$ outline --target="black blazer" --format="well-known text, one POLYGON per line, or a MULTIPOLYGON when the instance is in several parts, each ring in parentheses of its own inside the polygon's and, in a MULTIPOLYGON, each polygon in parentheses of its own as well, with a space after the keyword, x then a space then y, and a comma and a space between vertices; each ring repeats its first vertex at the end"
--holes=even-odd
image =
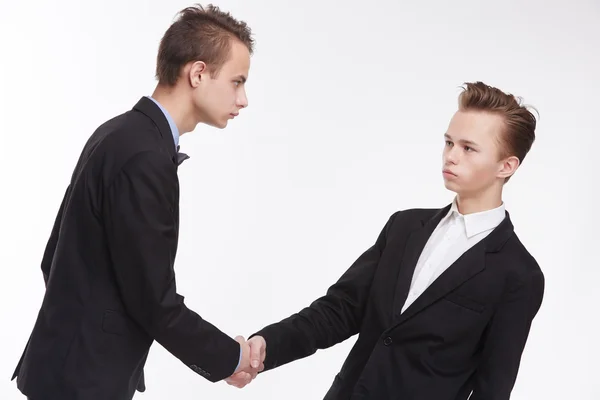
POLYGON ((71 178, 44 253, 41 267, 46 285, 46 292, 33 331, 13 377, 18 376, 17 383, 21 392, 35 399, 85 400, 132 399, 136 389, 144 391, 143 369, 151 344, 155 340, 194 371, 214 383, 233 374, 239 360, 240 346, 236 341, 186 307, 183 297, 177 293, 173 266, 177 248, 179 211, 178 153, 166 118, 154 102, 144 96, 131 110, 104 123, 95 131, 85 146, 71 178))
POLYGON ((509 215, 484 239, 466 252, 401 314, 401 309, 407 297, 413 273, 420 254, 433 231, 442 218, 450 209, 450 205, 440 210, 416 209, 399 212, 392 215, 373 246, 364 253, 323 296, 301 311, 280 322, 267 326, 257 333, 266 339, 267 346, 266 371, 312 354, 318 349, 328 348, 358 333, 358 339, 325 397, 326 400, 373 400, 386 399, 419 400, 465 400, 473 390, 472 400, 507 400, 510 396, 533 318, 541 305, 544 288, 544 277, 538 265, 516 236, 509 215))

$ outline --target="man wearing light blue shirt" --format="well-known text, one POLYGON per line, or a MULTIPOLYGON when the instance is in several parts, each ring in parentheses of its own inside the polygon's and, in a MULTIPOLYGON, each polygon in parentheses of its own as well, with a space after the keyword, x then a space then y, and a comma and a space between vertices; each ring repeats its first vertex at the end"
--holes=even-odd
POLYGON ((152 343, 156 341, 193 371, 211 382, 220 381, 242 371, 251 378, 264 368, 260 355, 251 354, 249 344, 240 336, 232 338, 188 308, 176 290, 174 266, 179 230, 179 182, 176 169, 188 156, 179 152, 179 136, 193 130, 201 123, 222 129, 248 105, 244 84, 248 76, 253 40, 246 24, 213 6, 193 6, 183 10, 161 40, 156 69, 158 84, 151 96, 141 98, 133 108, 99 126, 86 143, 66 190, 41 262, 46 291, 35 326, 13 376, 20 391, 30 399, 93 400, 132 399, 136 391, 146 390, 143 369, 152 343))

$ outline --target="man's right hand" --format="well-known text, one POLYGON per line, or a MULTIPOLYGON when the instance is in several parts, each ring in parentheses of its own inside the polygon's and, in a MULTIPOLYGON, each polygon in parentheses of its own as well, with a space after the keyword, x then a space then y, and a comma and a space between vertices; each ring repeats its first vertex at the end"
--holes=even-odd
POLYGON ((264 361, 266 357, 266 342, 264 338, 260 336, 255 336, 246 342, 242 336, 237 336, 235 339, 240 345, 242 349, 242 356, 240 364, 232 376, 226 379, 226 382, 230 385, 240 388, 242 388, 251 382, 256 377, 258 373, 264 370, 264 361))

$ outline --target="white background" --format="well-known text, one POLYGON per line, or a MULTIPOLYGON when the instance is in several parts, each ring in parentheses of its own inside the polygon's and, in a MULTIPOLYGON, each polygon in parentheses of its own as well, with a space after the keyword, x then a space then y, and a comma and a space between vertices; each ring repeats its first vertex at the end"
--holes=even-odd
MULTIPOLYGON (((179 290, 190 307, 231 335, 247 335, 302 308, 321 295, 374 240, 392 212, 413 207, 442 207, 451 201, 453 194, 444 189, 440 170, 444 131, 455 109, 461 83, 479 79, 522 97, 541 112, 535 145, 515 177, 506 186, 504 199, 519 236, 547 276, 544 303, 533 325, 512 399, 600 399, 598 320, 600 265, 597 255, 599 218, 597 210, 600 88, 600 4, 597 0, 559 1, 371 1, 220 1, 219 6, 251 24, 257 42, 247 86, 250 106, 224 131, 202 126, 181 138, 182 149, 192 157, 181 166, 181 242, 176 264, 179 290)), ((98 124, 131 108, 140 97, 153 92, 155 59, 159 41, 177 11, 191 4, 185 1, 110 0, 101 2, 1 0, 0 13, 1 232, 0 399, 21 399, 14 382, 8 381, 31 332, 44 292, 40 261, 58 206, 82 146, 98 124)), ((322 399, 353 344, 353 338, 330 349, 264 374, 243 391, 204 380, 160 347, 154 344, 146 368, 148 391, 136 399, 322 399)))

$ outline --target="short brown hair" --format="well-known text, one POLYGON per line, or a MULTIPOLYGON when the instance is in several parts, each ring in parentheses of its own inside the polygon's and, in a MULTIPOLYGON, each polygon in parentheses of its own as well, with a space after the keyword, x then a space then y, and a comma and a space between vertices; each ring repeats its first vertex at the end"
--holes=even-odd
POLYGON ((175 84, 184 65, 192 61, 202 61, 206 63, 212 76, 218 73, 219 69, 226 61, 229 56, 232 39, 236 39, 245 44, 251 55, 253 51, 254 42, 251 31, 245 22, 234 19, 230 13, 222 11, 216 6, 210 4, 205 7, 198 4, 179 11, 177 18, 168 29, 161 40, 157 57, 156 76, 160 84, 171 86, 175 84))
MULTIPOLYGON (((465 83, 458 100, 459 106, 459 110, 463 111, 474 110, 488 112, 502 116, 505 122, 506 129, 500 138, 501 158, 512 156, 516 156, 521 164, 531 148, 535 139, 536 119, 526 106, 522 104, 522 99, 510 94, 505 93, 499 89, 488 85, 482 82, 475 82, 473 83, 465 83)), ((504 181, 508 181, 509 177, 504 181)))

